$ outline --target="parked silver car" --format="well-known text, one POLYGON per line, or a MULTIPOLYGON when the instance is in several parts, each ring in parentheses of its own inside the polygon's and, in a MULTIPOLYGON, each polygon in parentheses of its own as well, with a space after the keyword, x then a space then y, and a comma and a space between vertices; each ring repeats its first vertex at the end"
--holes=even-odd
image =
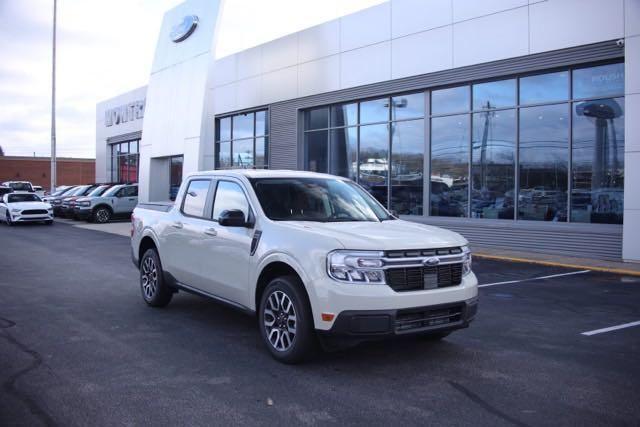
POLYGON ((130 216, 138 202, 138 184, 123 184, 111 187, 101 195, 97 197, 85 197, 77 199, 74 210, 74 218, 81 219, 85 219, 90 222, 105 223, 116 217, 126 218, 130 216))

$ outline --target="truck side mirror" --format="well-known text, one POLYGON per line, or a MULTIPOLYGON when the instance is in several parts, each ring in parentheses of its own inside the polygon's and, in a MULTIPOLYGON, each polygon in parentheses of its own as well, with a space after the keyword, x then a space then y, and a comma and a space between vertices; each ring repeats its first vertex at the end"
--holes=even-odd
POLYGON ((241 210, 237 209, 230 210, 226 210, 221 213, 218 219, 218 223, 222 226, 237 227, 245 227, 247 224, 244 214, 241 210))

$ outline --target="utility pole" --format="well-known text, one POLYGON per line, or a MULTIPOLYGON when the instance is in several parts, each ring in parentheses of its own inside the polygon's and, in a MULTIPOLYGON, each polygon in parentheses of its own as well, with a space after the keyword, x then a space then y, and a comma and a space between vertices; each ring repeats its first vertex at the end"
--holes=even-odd
POLYGON ((51 181, 51 192, 55 191, 57 177, 56 148, 56 109, 55 98, 56 76, 56 31, 57 9, 57 0, 53 0, 53 34, 52 41, 53 39, 52 54, 52 98, 51 121, 51 169, 50 173, 51 181))

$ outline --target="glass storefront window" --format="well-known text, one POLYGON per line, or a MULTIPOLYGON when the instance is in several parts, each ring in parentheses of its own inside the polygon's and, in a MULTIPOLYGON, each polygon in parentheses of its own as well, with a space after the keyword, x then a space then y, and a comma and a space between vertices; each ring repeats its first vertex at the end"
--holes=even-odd
POLYGON ((307 111, 305 115, 305 129, 309 130, 320 129, 324 129, 329 127, 329 112, 327 107, 319 108, 307 111))
POLYGON ((391 103, 393 108, 392 113, 392 120, 398 120, 419 118, 423 118, 425 114, 425 93, 415 93, 412 94, 396 96, 391 98, 391 103))
POLYGON ((231 117, 225 117, 227 118, 220 119, 219 122, 218 130, 219 134, 217 139, 220 141, 227 141, 231 139, 231 117))
POLYGON ((589 66, 584 65, 526 75, 407 94, 395 94, 372 100, 353 101, 304 111, 305 168, 355 179, 387 207, 401 214, 512 220, 607 223, 621 223, 623 215, 624 169, 624 63, 589 66), (425 188, 425 155, 429 162, 429 187, 425 188), (421 200, 424 194, 429 194, 429 200, 421 200), (424 134, 427 122, 430 133, 424 134), (317 133, 319 128, 328 132, 317 133))
POLYGON ((569 139, 569 113, 567 104, 557 104, 545 106, 522 108, 520 114, 519 180, 520 184, 518 199, 518 218, 525 220, 538 220, 562 222, 567 220, 567 202, 569 139))
POLYGON ((472 179, 471 202, 471 218, 514 219, 515 175, 516 124, 516 109, 507 110, 482 112, 473 114, 472 147, 472 179))
POLYGON ((251 168, 254 164, 254 155, 253 138, 250 139, 234 140, 232 150, 233 153, 232 166, 239 168, 251 168))
POLYGON ((383 98, 369 101, 367 101, 360 103, 360 124, 381 122, 389 120, 389 98, 383 98))
POLYGON ((569 98, 569 71, 562 71, 560 72, 542 74, 524 77, 520 78, 520 104, 532 104, 565 101, 569 98))
POLYGON ((591 101, 577 102, 573 104, 572 112, 573 117, 572 170, 571 221, 576 222, 607 223, 622 224, 623 215, 624 175, 624 98, 611 98, 591 101))
POLYGON ((460 86, 460 87, 431 91, 431 114, 435 115, 444 114, 457 113, 469 111, 470 107, 470 91, 469 86, 460 86))
POLYGON ((333 106, 331 108, 331 126, 334 127, 350 126, 357 125, 358 121, 358 103, 352 103, 350 104, 345 104, 333 106))
POLYGON ((618 63, 593 67, 577 69, 573 71, 573 99, 593 98, 597 98, 620 95, 624 94, 624 63, 618 63))
POLYGON ((508 107, 512 107, 516 105, 516 79, 511 79, 509 80, 504 80, 478 84, 473 85, 473 110, 481 110, 508 107))
POLYGON ((221 142, 217 144, 218 148, 218 156, 217 154, 218 162, 218 168, 227 168, 231 166, 231 144, 230 140, 225 142, 221 142))
POLYGON ((359 175, 359 183, 373 195, 383 206, 387 206, 387 188, 389 172, 389 141, 388 124, 382 124, 363 126, 360 129, 359 175))
POLYGON ((169 196, 170 200, 175 200, 182 181, 183 167, 183 156, 174 156, 169 158, 169 167, 170 177, 169 196))
POLYGON ((254 113, 246 113, 237 115, 232 118, 233 129, 233 133, 232 135, 233 139, 252 137, 254 133, 254 113))
POLYGON ((391 209, 402 215, 423 215, 423 188, 424 176, 423 171, 424 167, 425 127, 424 119, 415 120, 392 123, 391 172, 391 209))
POLYGON ((243 113, 228 117, 216 119, 216 155, 215 164, 217 169, 232 168, 246 168, 257 167, 264 168, 268 167, 268 118, 267 109, 254 112, 243 113))
POLYGON ((261 168, 266 167, 267 151, 267 137, 258 137, 255 141, 255 166, 261 168))
POLYGON ((306 153, 305 158, 306 170, 317 172, 326 173, 328 170, 328 131, 326 130, 310 132, 305 134, 305 141, 306 153))
POLYGON ((431 199, 430 203, 431 215, 438 216, 467 217, 468 205, 468 177, 470 132, 469 125, 469 116, 465 114, 451 116, 432 118, 431 125, 431 199))
POLYGON ((255 135, 258 136, 263 136, 268 134, 268 123, 266 115, 266 111, 259 111, 255 113, 256 121, 256 126, 255 135))
POLYGON ((336 175, 345 177, 356 180, 357 168, 357 134, 358 130, 356 126, 345 128, 335 129, 331 130, 331 137, 330 146, 331 150, 330 157, 330 173, 336 175))
POLYGON ((111 145, 111 182, 138 182, 139 140, 132 140, 111 145))

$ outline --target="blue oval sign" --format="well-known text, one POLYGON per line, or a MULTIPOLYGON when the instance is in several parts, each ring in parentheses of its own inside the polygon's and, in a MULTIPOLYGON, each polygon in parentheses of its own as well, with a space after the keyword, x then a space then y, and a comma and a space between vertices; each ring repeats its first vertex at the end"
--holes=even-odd
POLYGON ((189 37, 195 30, 198 24, 199 20, 196 15, 189 15, 185 16, 181 22, 173 27, 170 34, 171 40, 176 43, 183 41, 189 37))

